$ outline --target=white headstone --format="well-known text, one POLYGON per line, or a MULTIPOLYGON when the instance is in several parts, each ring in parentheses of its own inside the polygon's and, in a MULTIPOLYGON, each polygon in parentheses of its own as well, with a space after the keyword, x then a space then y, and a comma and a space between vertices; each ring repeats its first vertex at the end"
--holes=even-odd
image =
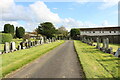
POLYGON ((8 53, 10 51, 10 47, 8 42, 5 42, 4 47, 5 54, 6 53, 8 53))
POLYGON ((11 42, 10 45, 10 49, 11 51, 15 51, 16 50, 15 43, 16 42, 11 42))

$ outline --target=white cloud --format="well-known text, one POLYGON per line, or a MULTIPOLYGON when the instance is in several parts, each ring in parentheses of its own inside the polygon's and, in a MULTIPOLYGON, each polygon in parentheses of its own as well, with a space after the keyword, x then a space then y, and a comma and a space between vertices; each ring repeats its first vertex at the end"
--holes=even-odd
MULTIPOLYGON (((85 27, 96 26, 96 25, 90 22, 84 22, 80 21, 70 18, 61 19, 57 13, 53 13, 46 5, 45 3, 41 1, 37 1, 34 3, 26 7, 21 5, 16 5, 14 1, 12 0, 0 0, 1 4, 0 2, 0 10, 3 10, 0 13, 1 16, 2 14, 2 21, 0 22, 0 26, 1 26, 0 29, 1 30, 3 30, 3 26, 5 23, 9 23, 8 22, 15 25, 16 26, 20 26, 20 25, 17 21, 21 20, 26 22, 27 23, 23 25, 27 32, 28 31, 32 31, 37 27, 39 23, 48 21, 53 23, 55 25, 60 24, 64 26, 69 30, 72 28, 77 27, 75 28, 85 27)), ((56 9, 58 8, 53 8, 56 9)), ((68 8, 71 9, 73 8, 68 8)))
POLYGON ((116 5, 118 5, 119 0, 103 0, 104 3, 98 8, 101 9, 106 9, 112 7, 116 5))

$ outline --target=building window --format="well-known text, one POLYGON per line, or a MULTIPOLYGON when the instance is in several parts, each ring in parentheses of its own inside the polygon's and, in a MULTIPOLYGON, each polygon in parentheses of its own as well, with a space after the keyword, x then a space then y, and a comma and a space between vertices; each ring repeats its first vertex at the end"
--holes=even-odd
POLYGON ((95 33, 95 31, 92 32, 95 33))
POLYGON ((110 31, 109 31, 110 33, 112 32, 110 31))
POLYGON ((104 31, 101 32, 104 33, 104 31))
POLYGON ((116 33, 116 31, 113 32, 116 33))

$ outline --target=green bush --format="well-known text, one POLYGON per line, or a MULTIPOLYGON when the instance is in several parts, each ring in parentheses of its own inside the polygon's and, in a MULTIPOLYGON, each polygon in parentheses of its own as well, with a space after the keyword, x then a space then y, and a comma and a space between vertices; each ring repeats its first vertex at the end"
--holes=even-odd
POLYGON ((1 38, 1 43, 4 44, 6 42, 11 42, 13 38, 11 34, 6 33, 2 33, 0 34, 1 38))

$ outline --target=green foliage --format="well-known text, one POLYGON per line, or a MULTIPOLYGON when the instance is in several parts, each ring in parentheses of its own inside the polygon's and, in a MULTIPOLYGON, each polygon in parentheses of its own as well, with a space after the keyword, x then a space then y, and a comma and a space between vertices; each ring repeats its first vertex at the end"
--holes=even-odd
POLYGON ((52 38, 56 32, 56 30, 54 26, 51 22, 44 22, 46 23, 41 23, 38 27, 37 29, 38 33, 44 35, 48 37, 46 38, 52 38))
POLYGON ((0 33, 0 35, 2 39, 1 38, 1 43, 4 44, 6 42, 11 42, 13 37, 12 36, 11 34, 7 33, 0 33))
POLYGON ((14 33, 14 25, 9 24, 5 24, 4 27, 4 33, 8 33, 12 34, 13 37, 14 33))
POLYGON ((30 40, 30 35, 29 34, 25 34, 23 37, 24 42, 26 39, 30 40))
POLYGON ((76 35, 80 35, 80 29, 71 29, 70 34, 70 35, 72 39, 77 39, 79 37, 76 35))
POLYGON ((57 32, 58 36, 62 36, 67 37, 68 36, 68 32, 64 26, 61 26, 61 27, 57 29, 57 32))
POLYGON ((116 57, 111 54, 107 54, 100 51, 100 50, 94 48, 96 47, 88 45, 84 43, 83 43, 80 41, 75 40, 74 42, 76 51, 78 55, 79 59, 81 63, 86 76, 86 78, 95 78, 99 79, 106 78, 110 78, 114 80, 114 78, 116 78, 120 77, 119 73, 118 72, 120 68, 120 67, 119 63, 120 59, 116 57))
POLYGON ((3 76, 0 76, 1 77, 6 77, 4 76, 11 72, 16 70, 17 69, 21 68, 23 65, 24 67, 24 65, 29 63, 37 58, 38 58, 42 55, 56 47, 65 42, 63 41, 59 41, 61 42, 53 42, 49 44, 46 44, 34 47, 27 49, 17 51, 7 54, 0 55, 1 58, 2 56, 2 63, 0 63, 0 65, 3 65, 1 66, 0 66, 0 70, 3 70, 1 71, 3 76))
POLYGON ((25 33, 25 29, 22 27, 16 27, 16 37, 19 38, 23 38, 23 37, 25 33))

